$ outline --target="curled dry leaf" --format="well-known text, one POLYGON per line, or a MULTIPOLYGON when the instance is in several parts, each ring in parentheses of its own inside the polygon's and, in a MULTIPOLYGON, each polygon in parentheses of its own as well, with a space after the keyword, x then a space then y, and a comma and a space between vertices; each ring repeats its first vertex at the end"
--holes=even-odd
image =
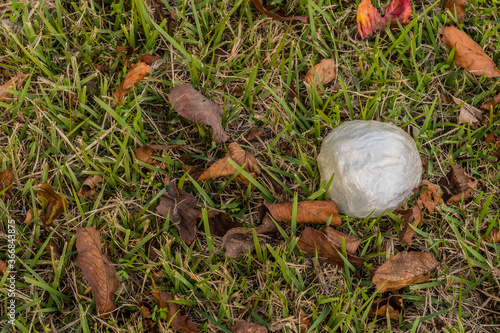
POLYGON ((439 266, 439 262, 435 260, 434 256, 430 253, 420 252, 409 252, 403 251, 392 257, 385 263, 377 269, 372 279, 372 281, 380 292, 391 291, 397 290, 407 286, 427 282, 430 278, 431 272, 439 266))
POLYGON ((464 21, 466 13, 465 12, 464 5, 465 7, 466 1, 464 0, 445 0, 444 3, 444 7, 450 11, 454 18, 455 16, 458 22, 460 23, 464 21))
POLYGON ((146 76, 150 73, 150 66, 144 62, 138 62, 131 67, 128 71, 125 78, 123 80, 116 88, 115 92, 113 94, 115 101, 115 106, 122 104, 126 96, 131 89, 146 76))
POLYGON ((371 4, 371 0, 363 0, 358 4, 357 15, 358 32, 363 40, 365 38, 374 32, 385 29, 389 21, 392 26, 396 26, 399 24, 408 24, 412 11, 411 3, 410 0, 392 0, 387 7, 383 18, 381 16, 376 8, 371 4))
POLYGON ((4 274, 6 273, 8 268, 7 269, 7 265, 4 261, 0 260, 0 276, 6 275, 4 274))
POLYGON ((401 242, 406 243, 409 247, 411 244, 411 240, 416 232, 409 226, 417 227, 420 223, 422 219, 422 211, 418 205, 414 205, 412 208, 402 211, 404 227, 399 234, 399 238, 401 242))
POLYGON ((495 96, 494 96, 492 100, 482 105, 481 108, 485 110, 489 111, 497 105, 500 104, 500 93, 495 96))
POLYGON ((421 187, 426 186, 426 188, 420 193, 420 197, 417 201, 417 205, 422 209, 426 208, 429 213, 433 213, 435 209, 439 203, 441 199, 441 191, 439 186, 433 184, 426 180, 423 180, 421 186, 421 187))
POLYGON ((242 320, 241 319, 238 323, 231 327, 230 331, 232 332, 230 333, 268 333, 268 329, 264 326, 242 320))
POLYGON ((99 175, 92 175, 88 177, 87 177, 82 184, 80 191, 78 193, 79 196, 86 197, 92 196, 96 194, 96 185, 103 182, 103 177, 99 175))
MULTIPOLYGON (((232 142, 228 147, 228 151, 225 157, 217 161, 212 165, 197 179, 198 181, 220 177, 231 177, 238 171, 229 163, 229 159, 233 160, 237 164, 241 166, 245 165, 244 170, 248 172, 254 179, 260 175, 260 170, 256 158, 249 152, 244 149, 236 142, 232 142)), ((239 174, 234 180, 247 185, 251 183, 243 175, 239 174)))
POLYGON ((209 224, 210 230, 210 234, 217 236, 222 237, 230 230, 234 228, 241 227, 241 223, 233 221, 231 217, 227 214, 223 212, 209 211, 207 215, 208 215, 209 224))
POLYGON ((336 76, 336 65, 334 59, 323 59, 320 63, 311 68, 307 73, 305 77, 305 82, 311 86, 315 86, 317 90, 320 95, 323 93, 317 83, 318 79, 322 86, 323 86, 335 80, 336 76))
POLYGON ((287 16, 285 12, 277 7, 272 5, 267 5, 265 0, 251 0, 254 6, 263 14, 277 20, 282 21, 297 21, 305 24, 309 24, 309 16, 305 15, 301 16, 287 16))
POLYGON ((453 101, 458 105, 460 105, 460 112, 458 122, 459 124, 468 123, 471 125, 471 128, 476 129, 479 123, 483 117, 482 112, 477 108, 469 104, 458 98, 452 96, 453 101))
POLYGON ((487 78, 500 77, 500 71, 491 59, 476 42, 471 39, 467 34, 453 26, 449 26, 438 29, 443 36, 443 41, 449 49, 453 49, 455 47, 454 59, 456 63, 474 75, 479 76, 485 74, 487 78))
POLYGON ((339 248, 342 248, 342 243, 345 243, 345 247, 347 252, 354 255, 358 248, 361 243, 361 239, 341 232, 329 226, 325 226, 322 231, 328 238, 333 245, 339 248))
POLYGON ((222 126, 222 120, 223 110, 216 104, 207 98, 188 84, 181 84, 174 87, 168 95, 168 98, 175 111, 180 115, 185 118, 196 123, 211 126, 213 130, 213 140, 217 143, 225 142, 229 139, 222 126))
POLYGON ((157 61, 162 60, 162 57, 158 56, 152 56, 151 54, 147 53, 138 56, 140 60, 150 66, 157 61))
POLYGON ((135 48, 131 46, 118 46, 116 49, 116 53, 118 54, 122 53, 122 52, 126 54, 126 56, 131 56, 135 52, 135 48))
MULTIPOLYGON (((297 245, 302 252, 303 250, 306 257, 315 257, 317 253, 319 259, 325 262, 342 267, 344 266, 344 262, 340 254, 342 253, 342 249, 335 246, 325 234, 310 228, 306 228, 297 243, 297 245)), ((347 253, 347 259, 354 267, 358 268, 363 267, 364 259, 347 253)))
POLYGON ((166 193, 165 193, 160 197, 158 206, 156 208, 156 212, 163 217, 169 216, 171 223, 174 224, 179 231, 179 236, 188 244, 194 240, 196 232, 196 226, 198 219, 199 213, 195 208, 197 200, 193 195, 181 190, 177 190, 175 183, 171 183, 166 193))
POLYGON ((496 243, 500 242, 500 231, 498 228, 494 227, 485 239, 486 242, 492 243, 496 243))
POLYGON ((453 164, 451 169, 446 176, 440 179, 438 183, 443 191, 443 195, 442 195, 444 203, 450 203, 459 202, 463 199, 467 199, 471 197, 475 187, 478 185, 478 181, 468 175, 463 168, 456 164, 453 164))
POLYGON ((169 312, 167 318, 168 322, 170 322, 171 328, 175 330, 181 331, 185 333, 196 333, 200 332, 198 328, 191 319, 186 316, 180 314, 180 306, 176 303, 172 302, 175 298, 170 294, 163 290, 158 291, 156 290, 150 291, 158 301, 160 308, 168 308, 169 312))
POLYGON ((78 254, 76 259, 76 263, 81 270, 85 278, 88 282, 95 294, 98 313, 103 314, 112 311, 116 308, 113 302, 113 296, 120 284, 118 276, 112 263, 107 256, 101 253, 101 244, 99 232, 93 228, 82 228, 77 230, 76 235, 76 246, 78 254))
MULTIPOLYGON (((298 202, 297 207, 297 223, 303 223, 326 224, 331 218, 331 225, 341 226, 341 221, 336 204, 330 200, 325 201, 306 201, 298 202)), ((275 220, 290 223, 292 219, 293 206, 293 202, 283 202, 285 203, 269 204, 265 204, 261 207, 260 212, 261 218, 268 211, 275 220)))
POLYGON ((152 165, 156 166, 161 165, 161 162, 152 158, 157 151, 166 151, 171 149, 175 149, 181 147, 181 145, 143 145, 134 151, 137 160, 152 165))
POLYGON ((40 185, 37 193, 37 198, 42 202, 43 210, 43 220, 46 225, 51 225, 55 219, 67 209, 69 205, 68 201, 61 195, 60 195, 55 192, 50 184, 45 183, 40 185))
MULTIPOLYGON (((30 209, 27 213, 25 218, 23 222, 23 224, 27 224, 31 223, 34 219, 34 213, 33 209, 30 209)), ((42 219, 43 221, 43 215, 42 217, 43 210, 41 209, 37 209, 37 217, 42 219)))
POLYGON ((6 102, 10 100, 12 96, 13 95, 7 91, 10 89, 19 89, 29 75, 30 74, 19 74, 3 84, 4 85, 0 85, 0 102, 6 102))
POLYGON ((6 191, 2 194, 1 198, 6 198, 8 199, 12 197, 12 187, 15 177, 12 172, 8 169, 5 170, 1 172, 0 173, 0 193, 4 191, 6 191))
POLYGON ((400 317, 400 314, 402 314, 402 318, 405 318, 405 310, 403 304, 403 300, 401 296, 391 296, 387 298, 373 302, 369 311, 368 316, 371 317, 385 317, 388 313, 390 320, 398 321, 400 317))

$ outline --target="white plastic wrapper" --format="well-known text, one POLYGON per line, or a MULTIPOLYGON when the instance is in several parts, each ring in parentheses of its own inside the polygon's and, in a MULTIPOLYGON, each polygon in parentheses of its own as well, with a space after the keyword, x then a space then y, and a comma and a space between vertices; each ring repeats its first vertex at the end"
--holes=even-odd
POLYGON ((375 121, 348 121, 337 127, 327 136, 322 144, 318 162, 321 177, 327 185, 333 175, 333 180, 328 192, 327 197, 336 203, 340 212, 346 215, 363 218, 368 216, 377 217, 387 211, 393 211, 406 202, 411 195, 413 189, 420 185, 422 174, 422 166, 420 157, 414 141, 408 134, 398 127, 392 124, 375 121))

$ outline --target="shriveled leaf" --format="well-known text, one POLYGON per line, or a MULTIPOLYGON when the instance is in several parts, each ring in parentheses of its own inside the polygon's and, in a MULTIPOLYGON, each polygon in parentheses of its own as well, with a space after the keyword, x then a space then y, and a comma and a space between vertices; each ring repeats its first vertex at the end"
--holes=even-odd
POLYGON ((374 32, 382 21, 382 17, 376 8, 372 5, 371 0, 362 0, 359 4, 357 10, 357 21, 358 31, 362 39, 366 38, 369 35, 374 32))
POLYGON ((163 60, 161 56, 152 56, 151 54, 147 53, 146 53, 142 55, 139 55, 139 59, 143 62, 150 66, 157 61, 163 60))
POLYGON ((494 227, 485 239, 486 242, 492 243, 496 243, 500 242, 500 231, 498 228, 494 227))
POLYGON ((12 186, 15 179, 15 177, 13 173, 8 169, 5 170, 1 172, 0 173, 0 193, 4 192, 1 197, 3 198, 7 198, 7 199, 12 197, 12 186))
POLYGON ((156 166, 161 165, 161 162, 152 158, 158 151, 167 151, 167 150, 179 148, 182 145, 143 145, 135 150, 134 152, 136 159, 147 164, 156 166))
POLYGON ((440 263, 436 261, 434 257, 431 253, 419 252, 409 252, 403 251, 392 257, 385 263, 377 269, 372 279, 372 281, 381 292, 398 290, 407 286, 427 282, 430 278, 431 272, 438 267, 440 263))
POLYGON ((174 87, 168 95, 168 98, 175 111, 180 115, 185 118, 196 123, 211 126, 213 130, 213 140, 217 143, 226 142, 229 138, 222 128, 222 120, 223 110, 216 104, 207 98, 188 84, 181 84, 174 87))
POLYGON ((241 223, 232 220, 232 218, 227 214, 223 212, 209 211, 208 216, 210 231, 211 235, 222 237, 230 230, 234 228, 241 227, 241 223))
POLYGON ((99 232, 93 228, 82 228, 77 230, 76 235, 76 246, 78 254, 76 259, 76 263, 81 270, 85 278, 91 287, 95 295, 98 312, 102 314, 112 311, 116 308, 113 302, 114 295, 118 288, 120 283, 116 271, 108 257, 101 253, 101 244, 99 232))
POLYGON ((277 7, 272 5, 267 5, 265 0, 251 0, 254 6, 263 14, 277 20, 282 21, 297 21, 305 24, 309 24, 309 15, 297 16, 287 16, 285 12, 277 7))
POLYGON ((191 319, 186 316, 180 314, 180 306, 176 303, 172 302, 175 298, 170 294, 163 290, 158 291, 153 289, 152 293, 159 302, 160 308, 168 308, 169 312, 167 318, 170 323, 173 330, 181 331, 187 333, 196 333, 200 332, 198 328, 191 319))
MULTIPOLYGON (((335 246, 325 234, 310 228, 306 228, 297 243, 297 245, 302 252, 303 250, 306 257, 315 257, 317 253, 319 259, 325 262, 342 267, 344 267, 344 262, 340 254, 342 253, 342 249, 335 246)), ((354 267, 358 268, 363 267, 364 259, 347 253, 347 259, 354 267)))
POLYGON ((96 194, 96 185, 103 182, 103 177, 99 175, 92 175, 88 177, 87 177, 82 184, 80 191, 78 193, 79 196, 86 197, 92 196, 96 194))
POLYGON ((4 274, 6 273, 8 268, 7 269, 7 265, 4 261, 0 260, 0 276, 6 275, 4 274))
POLYGON ((115 101, 115 105, 123 104, 124 99, 131 89, 138 83, 146 76, 150 73, 150 66, 144 62, 138 62, 131 67, 128 71, 125 78, 123 80, 116 88, 115 92, 113 94, 115 101))
POLYGON ((445 0, 444 3, 444 7, 450 11, 454 18, 455 16, 457 20, 457 22, 461 23, 464 21, 466 13, 465 12, 464 5, 465 7, 466 1, 464 0, 445 0))
POLYGON ((347 252, 354 255, 356 253, 357 249, 361 243, 361 239, 354 236, 349 235, 342 232, 338 231, 332 227, 326 226, 321 230, 329 239, 333 245, 339 248, 342 248, 342 243, 345 242, 345 247, 347 252))
MULTIPOLYGON (((303 223, 326 224, 331 219, 331 225, 341 226, 341 220, 336 204, 332 201, 328 200, 326 201, 306 201, 298 202, 297 207, 297 223, 303 223)), ((285 203, 269 204, 264 204, 261 208, 261 216, 263 216, 266 210, 268 211, 275 220, 290 223, 292 219, 293 206, 293 202, 283 202, 285 203)))
POLYGON ((188 244, 194 240, 196 232, 196 226, 199 214, 195 207, 197 203, 197 199, 193 195, 181 190, 177 190, 175 183, 171 183, 166 193, 165 193, 160 197, 158 206, 156 208, 156 212, 163 217, 169 216, 171 222, 179 231, 179 236, 188 244))
POLYGON ((458 98, 452 96, 453 101, 458 105, 460 105, 460 112, 458 122, 459 124, 468 123, 471 125, 471 128, 476 129, 479 123, 483 117, 482 112, 478 109, 458 98))
MULTIPOLYGON (((217 161, 212 165, 197 179, 198 181, 220 177, 232 177, 237 171, 229 162, 229 158, 241 166, 245 165, 244 170, 254 177, 258 177, 260 174, 260 168, 256 159, 252 154, 244 149, 236 142, 232 142, 228 147, 228 151, 225 157, 217 161)), ((239 175, 233 180, 248 185, 250 181, 241 175, 239 175)))
POLYGON ((421 209, 427 209, 428 213, 433 213, 433 212, 439 203, 441 198, 441 191, 439 186, 433 184, 428 181, 424 180, 420 186, 427 186, 421 193, 419 198, 417 202, 421 209))
POLYGON ((19 74, 3 84, 4 85, 0 85, 0 102, 6 102, 10 100, 12 96, 13 95, 7 91, 10 89, 19 89, 29 75, 30 74, 19 74))
POLYGON ((242 320, 241 319, 238 323, 231 327, 230 331, 232 332, 230 333, 268 333, 268 329, 264 326, 242 320))
POLYGON ((479 76, 485 74, 487 78, 500 77, 500 71, 490 57, 485 53, 481 47, 464 32, 453 26, 448 26, 439 29, 439 33, 443 34, 443 41, 449 49, 457 48, 455 50, 454 59, 456 63, 474 75, 479 76))
POLYGON ((460 202, 463 198, 464 200, 469 198, 472 196, 474 189, 478 184, 478 181, 468 175, 463 168, 456 164, 453 164, 451 169, 446 176, 440 179, 438 183, 443 191, 443 195, 442 195, 444 203, 449 203, 460 202))
POLYGON ((51 225, 55 219, 67 209, 69 204, 67 200, 63 196, 56 193, 50 184, 45 183, 40 185, 37 193, 37 198, 42 202, 43 208, 43 220, 46 225, 51 225))
POLYGON ((482 105, 481 108, 485 110, 490 111, 490 109, 495 107, 496 105, 500 104, 500 93, 495 96, 494 96, 492 100, 482 105))
POLYGON ((390 296, 390 297, 378 301, 374 301, 372 304, 368 314, 369 317, 376 317, 374 316, 385 318, 388 312, 390 320, 398 321, 402 312, 402 318, 405 318, 405 310, 403 304, 403 300, 401 296, 390 296))
POLYGON ((407 244, 409 247, 411 244, 411 240, 415 233, 415 231, 409 226, 417 227, 420 223, 422 219, 422 213, 420 208, 417 204, 411 208, 407 210, 401 212, 403 217, 404 228, 400 231, 399 236, 400 241, 407 244))
POLYGON ((321 96, 322 92, 318 84, 318 79, 322 86, 323 86, 335 80, 336 76, 336 65, 334 59, 323 59, 320 63, 311 68, 307 73, 305 77, 305 82, 311 86, 315 86, 317 90, 321 96))

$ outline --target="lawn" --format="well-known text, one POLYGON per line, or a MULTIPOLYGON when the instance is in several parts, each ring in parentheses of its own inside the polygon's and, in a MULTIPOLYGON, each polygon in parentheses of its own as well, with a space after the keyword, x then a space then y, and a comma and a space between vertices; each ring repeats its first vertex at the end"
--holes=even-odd
MULTIPOLYGON (((10 196, 0 198, 0 260, 7 261, 9 221, 15 220, 16 311, 14 325, 8 324, 9 274, 0 275, 0 332, 173 332, 173 316, 152 291, 166 291, 174 297, 182 313, 203 332, 229 332, 240 319, 262 325, 272 332, 500 332, 500 244, 484 241, 500 225, 500 167, 497 146, 486 137, 500 134, 499 106, 483 112, 483 121, 475 125, 459 121, 460 104, 448 101, 450 95, 478 108, 500 93, 500 79, 473 75, 453 61, 454 51, 447 48, 438 30, 453 21, 453 14, 444 10, 441 1, 413 1, 410 22, 360 39, 356 19, 357 1, 317 0, 269 1, 290 15, 307 15, 310 23, 281 21, 259 13, 250 0, 75 0, 6 1, 0 4, 0 85, 20 74, 28 75, 9 91, 13 97, 0 100, 0 172, 9 169, 15 177, 10 196), (376 218, 355 218, 342 215, 339 230, 362 240, 357 254, 366 261, 359 270, 346 262, 338 267, 303 255, 296 245, 306 226, 317 230, 322 226, 296 223, 297 202, 325 199, 327 183, 321 181, 316 160, 324 137, 336 126, 350 120, 375 120, 394 123, 412 136, 425 163, 423 178, 435 184, 457 164, 478 181, 471 196, 454 203, 440 203, 432 213, 425 213, 409 247, 397 237, 403 226, 402 215, 395 212, 376 218), (367 316, 372 303, 390 294, 378 292, 371 279, 376 269, 390 258, 402 251, 429 252, 440 264, 427 282, 399 289, 406 313, 397 320, 367 316), (251 234, 257 249, 233 258, 225 255, 221 236, 210 235, 211 212, 223 212, 247 228, 261 225, 259 211, 265 203, 293 202, 292 223, 274 222, 279 231, 268 237, 251 234), (121 282, 112 299, 115 309, 107 314, 99 313, 95 292, 77 260, 84 250, 78 249, 77 231, 90 226, 98 230, 103 253, 109 258, 121 282), (229 139, 223 143, 213 135, 213 129, 179 116, 168 97, 173 87, 186 82, 223 110, 222 127, 229 139), (172 186, 196 198, 197 230, 192 241, 187 243, 169 214, 158 214, 156 207, 172 186), (260 176, 239 169, 240 175, 195 181, 196 175, 226 155, 230 142, 237 142, 257 159, 260 176), (309 68, 330 58, 336 61, 336 79, 318 90, 303 83, 309 68), (148 74, 116 103, 116 92, 146 52, 155 57, 148 74), (47 219, 44 182, 67 201, 60 213, 47 219), (135 150, 144 145, 176 145, 145 162, 138 159, 135 150), (103 177, 92 196, 81 196, 82 182, 92 174, 103 177), (250 141, 248 132, 260 129, 259 138, 250 141), (34 216, 25 222, 31 208, 34 216)), ((500 1, 470 0, 466 7, 466 20, 456 26, 479 44, 498 67, 500 63, 500 1)), ((390 1, 371 2, 381 13, 390 1)), ((408 208, 417 204, 410 198, 408 208)))

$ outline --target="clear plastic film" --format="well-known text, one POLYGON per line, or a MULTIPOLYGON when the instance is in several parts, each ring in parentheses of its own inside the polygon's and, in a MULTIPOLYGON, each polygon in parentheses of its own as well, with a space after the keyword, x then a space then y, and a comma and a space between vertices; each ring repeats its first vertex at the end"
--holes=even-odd
POLYGON ((327 136, 322 144, 318 159, 319 171, 326 185, 333 178, 327 197, 336 203, 340 212, 346 215, 363 218, 368 216, 375 217, 379 216, 386 211, 393 211, 406 202, 411 195, 413 189, 420 185, 422 174, 422 166, 420 157, 414 141, 409 135, 400 128, 390 123, 384 123, 376 121, 348 121, 337 127, 327 136))

